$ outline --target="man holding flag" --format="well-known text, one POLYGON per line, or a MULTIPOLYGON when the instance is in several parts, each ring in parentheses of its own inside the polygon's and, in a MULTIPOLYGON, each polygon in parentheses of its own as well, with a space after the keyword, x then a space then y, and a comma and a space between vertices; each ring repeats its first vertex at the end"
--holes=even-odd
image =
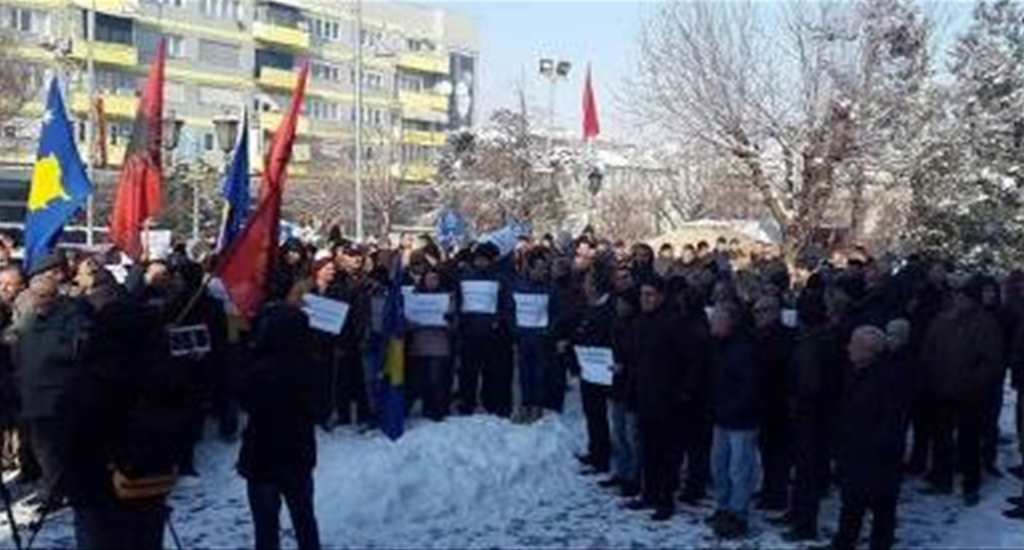
POLYGON ((25 225, 25 270, 31 272, 52 250, 66 223, 82 206, 92 192, 92 188, 74 142, 57 79, 53 78, 50 83, 46 109, 43 115, 39 146, 33 171, 27 204, 27 213, 25 225))

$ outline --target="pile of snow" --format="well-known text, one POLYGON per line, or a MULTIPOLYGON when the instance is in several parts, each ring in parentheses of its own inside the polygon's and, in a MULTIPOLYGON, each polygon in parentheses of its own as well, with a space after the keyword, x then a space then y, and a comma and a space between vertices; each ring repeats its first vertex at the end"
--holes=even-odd
MULTIPOLYGON (((712 510, 710 502, 699 508, 681 507, 671 521, 659 524, 650 523, 647 513, 622 510, 620 500, 596 485, 597 478, 579 476, 573 455, 585 440, 578 390, 569 395, 569 410, 562 416, 550 414, 534 425, 522 426, 488 416, 454 417, 442 423, 415 420, 404 437, 394 443, 377 434, 359 434, 352 428, 319 435, 319 464, 315 472, 316 510, 324 548, 645 548, 672 547, 803 548, 782 542, 778 528, 768 525, 764 514, 754 512, 751 539, 730 543, 715 539, 702 521, 712 510)), ((904 483, 899 511, 898 548, 1019 548, 1024 538, 1024 522, 1007 521, 1001 516, 1006 496, 1020 494, 1021 482, 1009 477, 984 482, 981 505, 967 510, 958 496, 939 497, 919 495, 924 483, 913 479, 904 483)), ((239 446, 210 439, 197 449, 197 465, 202 475, 200 482, 180 485, 171 499, 173 525, 185 548, 248 548, 254 544, 244 483, 233 470, 239 446)), ((34 548, 74 548, 70 512, 65 510, 46 523, 34 548)), ((821 509, 822 545, 834 530, 839 513, 835 491, 821 509)), ((1003 417, 1003 433, 1012 433, 1014 395, 1008 391, 1003 417)), ((1019 463, 1016 445, 1000 447, 1002 466, 1019 463)), ((6 517, 0 520, 0 547, 13 548, 6 517)), ((295 547, 287 513, 282 509, 285 547, 295 547)), ((19 502, 15 511, 22 526, 29 518, 28 509, 19 502)), ((166 547, 173 548, 171 535, 166 536, 166 547)))

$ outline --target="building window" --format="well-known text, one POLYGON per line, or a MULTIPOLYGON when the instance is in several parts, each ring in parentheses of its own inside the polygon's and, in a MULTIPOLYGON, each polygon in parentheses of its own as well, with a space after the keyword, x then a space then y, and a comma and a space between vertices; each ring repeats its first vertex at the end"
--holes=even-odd
POLYGON ((21 32, 38 35, 47 34, 50 30, 50 14, 44 11, 31 9, 2 6, 0 9, 0 28, 5 28, 21 32))
POLYGON ((399 75, 398 79, 399 89, 404 91, 417 92, 421 92, 423 88, 423 80, 420 76, 406 75, 399 75))
POLYGON ((156 4, 180 8, 185 5, 185 0, 149 0, 151 3, 156 4))
POLYGON ((373 113, 373 119, 374 125, 379 126, 381 125, 381 111, 379 110, 374 110, 373 113))
MULTIPOLYGON (((97 41, 114 43, 129 45, 133 45, 133 29, 132 20, 124 18, 111 16, 101 13, 95 13, 96 26, 95 31, 95 38, 97 41)), ((83 10, 83 16, 86 22, 85 28, 87 28, 88 20, 83 10)))
POLYGON ((204 39, 200 39, 199 46, 199 61, 209 65, 227 68, 236 68, 240 66, 240 59, 241 51, 238 45, 220 42, 204 39))
POLYGON ((200 4, 200 10, 203 15, 225 19, 230 19, 241 20, 243 14, 241 0, 199 0, 200 4))
POLYGON ((214 151, 214 135, 210 133, 205 133, 203 137, 204 147, 204 151, 214 151))
POLYGON ((167 53, 167 57, 175 59, 181 59, 186 57, 185 52, 185 46, 184 37, 177 35, 166 35, 167 53))

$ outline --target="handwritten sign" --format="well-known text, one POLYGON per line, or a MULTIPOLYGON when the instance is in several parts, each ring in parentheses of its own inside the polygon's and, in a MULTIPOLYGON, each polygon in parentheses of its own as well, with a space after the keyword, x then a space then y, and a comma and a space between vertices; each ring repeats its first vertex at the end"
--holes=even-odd
POLYGON ((581 369, 581 375, 584 380, 590 383, 607 386, 612 384, 613 376, 614 356, 611 348, 605 347, 594 347, 576 346, 574 350, 581 369))
POLYGON ((312 294, 304 294, 303 299, 303 310, 309 318, 309 326, 314 329, 334 334, 340 334, 346 320, 349 309, 349 304, 339 301, 326 298, 312 294))
POLYGON ((514 293, 514 297, 517 326, 521 328, 547 328, 549 320, 548 308, 549 300, 549 296, 545 294, 514 293))
POLYGON ((447 325, 445 317, 450 308, 450 296, 445 293, 412 293, 405 296, 404 309, 406 319, 411 323, 422 326, 431 327, 443 327, 447 325))
POLYGON ((494 281, 465 281, 461 283, 462 297, 462 313, 496 314, 497 310, 498 283, 494 281))

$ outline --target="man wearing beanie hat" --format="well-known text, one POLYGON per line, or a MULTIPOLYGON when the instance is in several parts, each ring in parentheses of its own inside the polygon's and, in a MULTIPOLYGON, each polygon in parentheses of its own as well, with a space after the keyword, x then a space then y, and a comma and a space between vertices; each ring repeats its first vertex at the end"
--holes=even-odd
POLYGON ((936 399, 935 435, 933 485, 928 493, 949 494, 953 488, 954 462, 964 474, 963 485, 965 505, 975 506, 979 499, 981 450, 980 443, 986 394, 1003 371, 1001 328, 996 318, 981 306, 984 278, 980 276, 972 276, 956 288, 953 307, 935 320, 929 330, 922 349, 922 358, 929 387, 936 399), (956 431, 957 445, 953 446, 953 431, 956 431), (958 455, 954 461, 954 448, 958 455))
POLYGON ((459 376, 459 411, 464 414, 472 414, 476 407, 479 393, 485 409, 491 414, 508 417, 512 410, 512 383, 513 375, 512 344, 509 325, 510 298, 507 293, 509 287, 495 262, 500 253, 496 246, 488 242, 477 244, 473 250, 471 267, 461 278, 456 296, 462 333, 461 362, 459 376))

